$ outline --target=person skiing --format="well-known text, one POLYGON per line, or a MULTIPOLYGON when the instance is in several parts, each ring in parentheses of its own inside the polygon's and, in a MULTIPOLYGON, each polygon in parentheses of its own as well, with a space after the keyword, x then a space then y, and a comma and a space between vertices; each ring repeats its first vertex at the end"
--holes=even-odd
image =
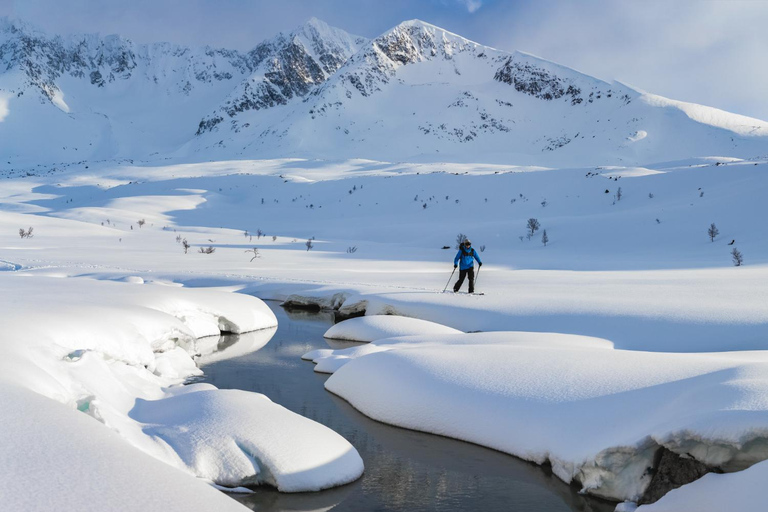
POLYGON ((455 293, 459 291, 464 281, 465 277, 469 277, 468 281, 469 293, 474 293, 474 260, 477 260, 479 266, 482 267, 482 262, 477 253, 471 245, 471 241, 467 238, 460 246, 457 254, 454 260, 454 270, 458 265, 460 269, 459 278, 453 288, 455 293))

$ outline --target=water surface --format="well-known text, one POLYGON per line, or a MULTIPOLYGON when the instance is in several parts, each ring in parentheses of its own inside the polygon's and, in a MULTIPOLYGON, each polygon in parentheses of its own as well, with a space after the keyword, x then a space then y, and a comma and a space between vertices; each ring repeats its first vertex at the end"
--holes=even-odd
MULTIPOLYGON (((386 425, 367 418, 344 401, 325 390, 323 385, 328 376, 315 373, 311 362, 301 361, 301 355, 311 350, 330 347, 322 335, 333 322, 333 314, 285 311, 274 302, 267 302, 278 317, 279 326, 273 338, 260 350, 230 359, 206 362, 203 358, 204 381, 220 387, 257 391, 293 411, 325 425, 344 436, 359 452, 365 463, 365 474, 357 482, 335 489, 314 493, 284 494, 264 487, 249 495, 231 495, 246 506, 259 511, 397 511, 613 512, 615 505, 579 495, 576 489, 561 482, 546 469, 499 452, 463 442, 386 425)), ((261 346, 261 342, 249 339, 250 334, 237 339, 223 336, 219 346, 232 352, 241 343, 253 347, 261 346)))

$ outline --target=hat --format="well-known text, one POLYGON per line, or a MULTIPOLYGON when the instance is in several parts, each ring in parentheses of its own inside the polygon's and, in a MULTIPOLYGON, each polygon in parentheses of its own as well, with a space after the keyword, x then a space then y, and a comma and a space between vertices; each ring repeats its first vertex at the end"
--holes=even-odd
POLYGON ((468 239, 464 239, 466 240, 462 243, 465 245, 471 245, 471 241, 468 239))

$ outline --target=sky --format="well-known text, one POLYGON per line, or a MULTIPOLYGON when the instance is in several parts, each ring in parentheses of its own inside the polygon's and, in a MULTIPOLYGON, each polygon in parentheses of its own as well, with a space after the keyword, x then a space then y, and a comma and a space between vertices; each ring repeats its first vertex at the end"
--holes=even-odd
POLYGON ((709 105, 768 121, 768 0, 121 0, 0 0, 0 14, 24 20, 50 33, 118 33, 139 42, 169 41, 189 45, 212 45, 246 50, 281 31, 289 31, 314 16, 349 32, 372 38, 407 19, 422 19, 480 43, 508 51, 520 50, 551 60, 605 80, 618 80, 646 91, 676 99, 709 105))

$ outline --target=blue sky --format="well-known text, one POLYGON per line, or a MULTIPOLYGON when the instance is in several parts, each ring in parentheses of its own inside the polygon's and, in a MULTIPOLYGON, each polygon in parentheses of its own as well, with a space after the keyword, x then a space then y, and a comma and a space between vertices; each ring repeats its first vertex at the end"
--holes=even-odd
POLYGON ((209 44, 246 50, 279 31, 292 29, 313 16, 358 35, 373 37, 404 20, 419 18, 479 42, 505 50, 521 50, 552 60, 606 80, 619 80, 645 90, 677 99, 701 103, 768 120, 768 15, 768 0, 339 0, 0 0, 0 14, 20 18, 51 32, 66 33, 93 32, 123 34, 139 42, 170 41, 193 45, 209 44))

